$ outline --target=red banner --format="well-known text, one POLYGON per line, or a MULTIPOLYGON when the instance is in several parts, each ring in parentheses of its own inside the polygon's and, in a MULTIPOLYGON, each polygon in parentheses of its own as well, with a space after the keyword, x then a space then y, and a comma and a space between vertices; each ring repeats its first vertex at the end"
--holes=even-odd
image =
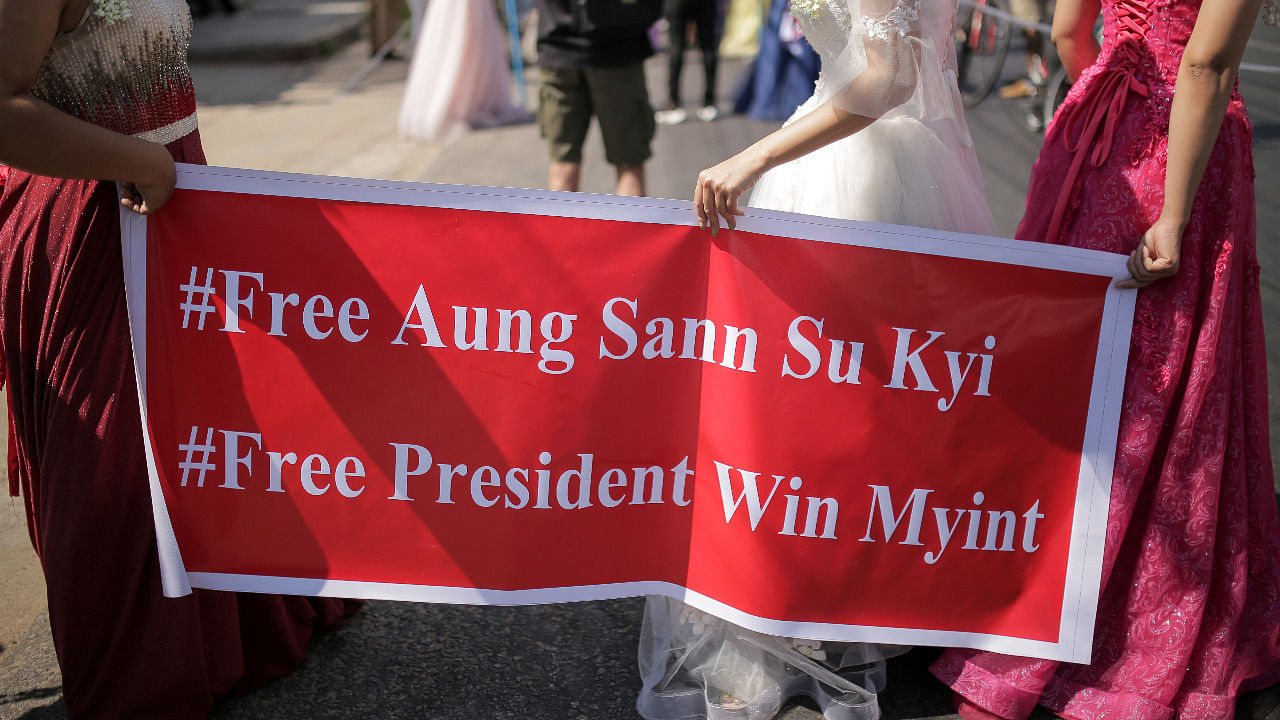
POLYGON ((712 239, 682 202, 529 191, 379 182, 183 166, 177 192, 162 212, 148 218, 124 214, 129 300, 167 593, 207 588, 449 602, 523 604, 665 593, 759 631, 826 639, 968 646, 1075 661, 1088 659, 1133 294, 1111 287, 1124 270, 1120 256, 982 237, 759 211, 712 239))

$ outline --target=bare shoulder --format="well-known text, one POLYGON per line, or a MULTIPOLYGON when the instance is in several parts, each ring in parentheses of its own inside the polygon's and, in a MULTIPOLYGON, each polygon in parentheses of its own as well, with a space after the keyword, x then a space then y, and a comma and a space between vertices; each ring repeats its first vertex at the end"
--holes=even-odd
POLYGON ((74 28, 92 0, 0 0, 0 96, 25 93, 33 83, 41 63, 64 22, 70 22, 74 28), (77 12, 74 23, 65 17, 77 12))

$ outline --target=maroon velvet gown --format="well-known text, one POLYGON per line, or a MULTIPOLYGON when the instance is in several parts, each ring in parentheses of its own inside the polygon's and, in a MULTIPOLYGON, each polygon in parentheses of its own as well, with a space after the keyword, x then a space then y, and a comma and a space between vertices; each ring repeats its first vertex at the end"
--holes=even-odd
MULTIPOLYGON (((162 597, 123 284, 118 202, 114 183, 42 177, 12 169, 0 175, 0 334, 10 413, 10 491, 23 496, 31 537, 45 574, 50 621, 63 678, 65 703, 70 717, 115 718, 204 718, 216 699, 250 690, 295 669, 303 660, 314 631, 336 625, 358 605, 340 600, 199 591, 177 600, 162 597)), ((74 116, 120 132, 164 143, 179 162, 204 163, 195 120, 195 101, 185 57, 192 24, 184 0, 126 0, 132 17, 113 21, 87 13, 78 29, 58 37, 41 67, 33 95, 74 116)))

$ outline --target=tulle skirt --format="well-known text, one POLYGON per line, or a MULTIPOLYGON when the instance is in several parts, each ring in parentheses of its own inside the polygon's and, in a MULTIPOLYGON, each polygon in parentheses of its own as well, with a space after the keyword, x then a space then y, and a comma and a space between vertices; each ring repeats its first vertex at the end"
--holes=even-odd
POLYGON ((647 599, 639 651, 639 662, 643 687, 636 706, 642 716, 656 720, 707 718, 711 720, 767 720, 775 715, 790 697, 806 695, 818 704, 827 720, 874 720, 880 717, 877 695, 885 685, 885 659, 907 651, 907 647, 858 643, 817 642, 760 634, 711 616, 673 599, 654 596, 647 599))
MULTIPOLYGON (((860 132, 765 173, 751 195, 750 206, 843 219, 870 221, 985 235, 997 232, 986 198, 980 169, 966 129, 954 118, 926 123, 911 117, 888 117, 879 119, 860 132)), ((797 109, 796 117, 810 111, 813 100, 797 109)))

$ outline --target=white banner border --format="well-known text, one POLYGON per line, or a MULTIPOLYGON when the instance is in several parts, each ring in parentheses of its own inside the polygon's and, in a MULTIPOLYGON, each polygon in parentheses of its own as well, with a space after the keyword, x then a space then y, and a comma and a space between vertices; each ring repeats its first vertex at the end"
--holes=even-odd
MULTIPOLYGON (((1089 508, 1073 518, 1067 573, 1081 581, 1066 583, 1058 642, 1049 642, 980 633, 780 621, 750 615, 681 586, 657 581, 508 591, 322 579, 187 572, 181 558, 155 466, 146 407, 146 218, 121 208, 121 223, 126 289, 163 586, 166 596, 187 595, 193 587, 221 590, 466 604, 520 605, 609 599, 652 594, 669 596, 740 625, 763 633, 837 641, 862 641, 964 647, 1072 662, 1089 662, 1101 569, 1115 448, 1136 292, 1110 287, 1105 298, 1077 492, 1077 508, 1089 508)), ((536 190, 357 179, 179 164, 177 188, 184 189, 384 204, 691 226, 696 224, 691 202, 536 190)), ((736 223, 739 230, 783 237, 1075 272, 1119 280, 1128 276, 1124 256, 1062 246, 874 223, 847 221, 748 208, 736 223)))

